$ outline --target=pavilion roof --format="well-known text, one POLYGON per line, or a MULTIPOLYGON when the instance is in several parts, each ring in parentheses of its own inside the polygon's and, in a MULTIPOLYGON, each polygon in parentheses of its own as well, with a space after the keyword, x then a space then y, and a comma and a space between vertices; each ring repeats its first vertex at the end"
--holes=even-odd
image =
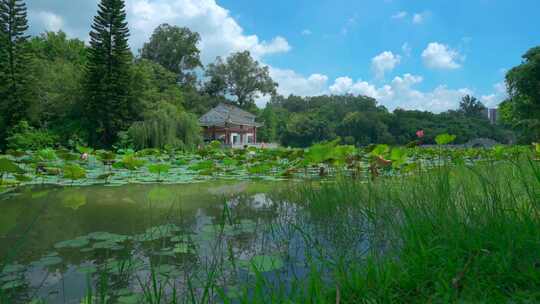
POLYGON ((202 126, 214 126, 237 125, 243 125, 259 127, 262 125, 254 121, 256 116, 233 105, 221 103, 219 105, 212 109, 201 117, 200 116, 199 123, 202 126))

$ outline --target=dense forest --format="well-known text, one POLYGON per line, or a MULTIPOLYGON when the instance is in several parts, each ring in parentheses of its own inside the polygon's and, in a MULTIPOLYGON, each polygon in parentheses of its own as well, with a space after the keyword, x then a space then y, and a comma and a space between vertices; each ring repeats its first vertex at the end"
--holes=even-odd
POLYGON ((407 144, 415 140, 417 130, 424 130, 423 143, 432 143, 435 135, 442 133, 456 134, 458 144, 479 137, 489 137, 505 143, 517 140, 528 142, 539 138, 540 130, 540 48, 532 48, 523 58, 523 63, 507 73, 507 82, 510 97, 501 107, 502 121, 494 126, 483 116, 484 106, 473 96, 464 96, 458 109, 436 114, 429 112, 398 110, 391 112, 372 98, 352 95, 304 97, 279 95, 267 67, 255 60, 248 51, 234 53, 226 58, 216 58, 214 63, 204 67, 200 59, 199 34, 189 29, 166 24, 160 25, 142 48, 134 54, 128 45, 129 33, 124 0, 101 0, 90 30, 90 41, 88 45, 80 39, 69 37, 63 32, 46 32, 34 37, 28 35, 27 8, 23 0, 0 0, 0 149, 32 149, 61 145, 67 147, 82 145, 106 148, 145 148, 149 147, 193 149, 203 142, 196 118, 220 102, 230 102, 257 114, 260 122, 264 124, 259 136, 261 141, 278 142, 287 146, 305 147, 314 143, 340 137, 343 143, 359 145, 374 143, 407 144), (257 108, 254 102, 264 94, 272 97, 265 109, 257 108))

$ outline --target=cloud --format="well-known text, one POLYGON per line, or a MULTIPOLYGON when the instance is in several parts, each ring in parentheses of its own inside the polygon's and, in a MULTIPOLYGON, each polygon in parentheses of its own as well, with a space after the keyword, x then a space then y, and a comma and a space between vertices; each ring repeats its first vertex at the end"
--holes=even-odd
POLYGON ((391 16, 393 17, 390 18, 395 19, 403 19, 408 16, 408 13, 405 11, 401 11, 391 16))
POLYGON ((312 31, 308 29, 304 29, 301 33, 302 35, 307 36, 312 34, 312 31))
POLYGON ((437 69, 456 69, 461 67, 460 61, 463 61, 463 57, 455 50, 451 49, 449 46, 436 42, 431 42, 423 52, 422 57, 425 65, 430 68, 437 69))
POLYGON ((413 22, 415 24, 420 24, 424 22, 424 15, 420 13, 417 13, 413 15, 412 23, 413 22))
POLYGON ((334 84, 330 86, 329 91, 333 94, 344 94, 365 95, 376 99, 383 105, 392 110, 399 108, 406 109, 412 109, 430 111, 438 113, 451 109, 456 109, 462 96, 473 93, 472 90, 466 88, 458 89, 450 89, 445 85, 437 86, 433 91, 423 92, 413 87, 422 82, 423 78, 420 76, 409 74, 405 74, 402 76, 397 76, 388 84, 378 87, 365 81, 359 80, 354 83, 350 77, 340 77, 335 80, 334 84))
POLYGON ((278 36, 269 41, 261 41, 257 35, 248 35, 230 14, 228 10, 218 5, 215 0, 127 0, 128 17, 131 33, 131 44, 135 49, 140 48, 145 41, 150 37, 153 31, 159 24, 166 23, 188 27, 201 35, 200 49, 203 63, 210 63, 218 56, 225 57, 231 53, 238 51, 249 50, 256 59, 271 54, 288 52, 291 48, 289 44, 285 38, 278 36))
POLYGON ((496 108, 503 101, 508 98, 508 95, 506 85, 504 82, 499 82, 493 85, 493 87, 494 93, 487 95, 482 95, 480 99, 485 106, 489 108, 496 108))
POLYGON ((383 78, 386 71, 392 71, 400 62, 402 56, 396 55, 389 51, 385 51, 372 58, 372 70, 374 71, 376 78, 383 78))
POLYGON ((401 49, 404 55, 408 57, 412 56, 411 55, 412 49, 408 43, 409 42, 405 42, 402 46, 401 49))
POLYGON ((300 96, 312 96, 324 94, 327 88, 328 76, 321 74, 312 74, 306 78, 292 70, 288 69, 281 69, 273 67, 269 67, 270 75, 275 81, 279 83, 278 93, 285 96, 292 94, 300 96))
POLYGON ((42 11, 34 12, 32 10, 29 14, 32 19, 36 20, 43 29, 47 31, 57 31, 64 28, 64 21, 62 17, 54 13, 47 11, 42 11))

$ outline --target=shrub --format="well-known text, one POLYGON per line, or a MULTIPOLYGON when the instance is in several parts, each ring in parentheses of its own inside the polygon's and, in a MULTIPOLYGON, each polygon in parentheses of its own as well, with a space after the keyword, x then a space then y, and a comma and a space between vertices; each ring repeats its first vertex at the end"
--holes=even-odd
POLYGON ((21 121, 8 132, 7 145, 8 149, 21 150, 37 150, 54 146, 58 139, 57 135, 53 134, 46 130, 37 130, 33 127, 28 124, 28 121, 21 121))

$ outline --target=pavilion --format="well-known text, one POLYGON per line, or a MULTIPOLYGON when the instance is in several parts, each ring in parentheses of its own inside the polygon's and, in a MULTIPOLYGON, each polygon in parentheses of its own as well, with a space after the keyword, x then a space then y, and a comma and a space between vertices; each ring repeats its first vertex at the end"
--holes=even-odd
POLYGON ((231 146, 238 146, 253 145, 257 144, 257 129, 263 125, 256 122, 255 121, 256 116, 237 107, 229 104, 221 103, 202 116, 199 120, 199 124, 204 130, 204 137, 205 141, 217 140, 222 142, 223 144, 231 146))

